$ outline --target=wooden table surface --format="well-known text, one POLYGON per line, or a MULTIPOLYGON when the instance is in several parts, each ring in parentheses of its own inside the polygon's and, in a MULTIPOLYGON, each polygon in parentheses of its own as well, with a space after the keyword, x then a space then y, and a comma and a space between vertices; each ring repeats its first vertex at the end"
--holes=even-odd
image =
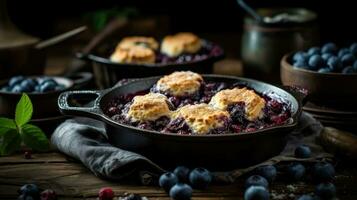
MULTIPOLYGON (((96 199, 98 190, 103 187, 112 187, 117 197, 122 196, 126 193, 136 193, 147 197, 150 199, 167 199, 169 198, 162 189, 156 186, 144 186, 122 183, 110 182, 99 178, 94 175, 80 163, 76 162, 57 152, 50 152, 52 153, 34 154, 32 159, 25 159, 21 153, 6 157, 0 157, 0 200, 11 199, 16 199, 17 195, 17 191, 20 186, 27 183, 35 183, 42 189, 50 188, 56 191, 60 199, 96 199)), ((339 199, 348 200, 357 200, 357 169, 354 167, 338 167, 335 183, 338 191, 338 195, 339 199)), ((244 180, 242 177, 237 183, 229 185, 211 185, 206 191, 194 191, 193 199, 243 199, 243 184, 244 180)), ((301 194, 313 192, 315 187, 313 183, 302 183, 304 182, 292 183, 276 182, 270 187, 271 199, 294 199, 301 194)))

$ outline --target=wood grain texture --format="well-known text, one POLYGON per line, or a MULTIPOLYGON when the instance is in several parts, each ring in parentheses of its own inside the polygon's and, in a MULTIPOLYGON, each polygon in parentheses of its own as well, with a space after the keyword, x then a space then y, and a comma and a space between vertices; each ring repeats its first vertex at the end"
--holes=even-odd
MULTIPOLYGON (((112 187, 117 196, 123 196, 127 193, 137 193, 146 196, 150 199, 169 199, 165 192, 158 187, 154 186, 141 186, 124 182, 111 182, 95 177, 92 173, 79 163, 71 161, 61 154, 57 153, 46 153, 44 154, 34 154, 32 159, 26 160, 20 154, 0 158, 0 199, 16 199, 18 187, 26 183, 36 183, 41 189, 45 189, 49 188, 55 190, 61 199, 96 199, 98 191, 101 187, 112 187)), ((237 199, 242 199, 244 190, 243 185, 243 177, 238 183, 227 185, 211 185, 208 190, 202 191, 194 191, 193 200, 211 200, 220 199, 224 200, 237 199)), ((357 199, 357 169, 352 168, 347 169, 340 168, 335 181, 338 191, 338 199, 353 200, 357 199)), ((301 194, 313 192, 315 186, 311 183, 297 183, 289 184, 281 182, 276 182, 271 186, 272 199, 294 199, 301 194)))

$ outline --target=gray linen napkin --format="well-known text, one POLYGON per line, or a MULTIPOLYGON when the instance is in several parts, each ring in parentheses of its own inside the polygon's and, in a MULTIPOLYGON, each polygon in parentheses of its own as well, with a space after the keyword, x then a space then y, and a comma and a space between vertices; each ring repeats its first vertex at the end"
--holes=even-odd
MULTIPOLYGON (((141 183, 145 184, 149 184, 160 174, 165 171, 161 167, 151 161, 147 158, 141 155, 115 147, 107 142, 103 123, 95 120, 84 118, 74 118, 66 121, 59 126, 54 132, 51 139, 53 145, 60 151, 69 156, 79 160, 97 176, 108 179, 115 180, 120 180, 134 174, 139 176, 141 183)), ((310 162, 315 162, 322 159, 332 159, 332 155, 327 153, 317 144, 315 140, 323 129, 322 125, 309 114, 303 113, 298 126, 296 130, 291 133, 288 137, 288 142, 281 154, 257 165, 242 169, 238 169, 228 172, 214 172, 214 180, 220 182, 234 182, 237 178, 246 173, 251 171, 260 166, 270 164, 275 164, 284 161, 292 161, 296 160, 310 162), (312 157, 307 159, 298 159, 294 158, 294 149, 301 144, 308 144, 312 149, 312 157)))

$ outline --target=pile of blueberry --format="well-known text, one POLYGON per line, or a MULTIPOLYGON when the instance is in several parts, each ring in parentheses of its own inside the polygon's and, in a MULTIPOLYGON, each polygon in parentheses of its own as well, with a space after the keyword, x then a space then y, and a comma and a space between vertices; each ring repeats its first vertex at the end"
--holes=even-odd
POLYGON ((159 185, 169 194, 172 199, 177 200, 187 200, 191 199, 192 194, 193 190, 192 188, 201 190, 206 189, 211 182, 212 178, 211 173, 207 169, 201 168, 196 168, 191 171, 191 170, 186 167, 182 166, 177 166, 173 172, 167 172, 161 175, 159 179, 159 185))
MULTIPOLYGON (((255 170, 253 175, 248 178, 245 183, 245 187, 244 200, 268 200, 270 195, 269 194, 269 185, 274 181, 277 176, 277 170, 273 165, 269 165, 259 167, 255 170)), ((315 199, 328 200, 335 198, 336 194, 336 190, 335 186, 330 182, 334 180, 335 172, 334 167, 330 163, 324 162, 318 162, 312 167, 311 171, 312 177, 314 181, 317 185, 315 189, 315 195, 313 196, 306 194, 299 197, 298 200, 311 200, 315 199)), ((299 163, 291 163, 284 169, 280 172, 284 175, 284 178, 290 181, 302 181, 305 177, 307 173, 305 172, 309 171, 303 164, 299 163)), ((295 149, 295 158, 309 158, 311 155, 311 151, 309 147, 305 145, 301 145, 295 149)))
POLYGON ((322 73, 331 73, 329 72, 338 73, 349 74, 353 73, 357 73, 357 43, 353 43, 348 47, 341 48, 339 49, 336 44, 332 43, 327 43, 321 47, 314 47, 310 48, 307 52, 300 51, 294 54, 292 59, 292 63, 294 67, 304 69, 316 71, 322 73))
POLYGON ((49 189, 47 189, 41 192, 37 185, 33 184, 24 184, 18 191, 19 195, 18 200, 57 200, 57 196, 55 192, 53 190, 49 189))
POLYGON ((1 91, 16 93, 28 92, 29 93, 42 93, 54 91, 57 91, 65 89, 65 86, 61 84, 56 82, 57 81, 52 78, 48 77, 28 78, 27 78, 23 76, 16 76, 11 78, 7 84, 1 88, 1 91))

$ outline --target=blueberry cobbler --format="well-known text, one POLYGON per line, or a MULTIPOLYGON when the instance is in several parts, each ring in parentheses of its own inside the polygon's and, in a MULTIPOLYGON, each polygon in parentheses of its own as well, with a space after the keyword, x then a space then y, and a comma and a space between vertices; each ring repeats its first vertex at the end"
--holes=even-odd
POLYGON ((212 56, 217 56, 223 54, 222 49, 215 45, 206 41, 191 33, 185 32, 181 33, 178 33, 174 35, 169 35, 163 38, 162 42, 160 43, 151 37, 135 36, 123 38, 111 52, 110 61, 118 63, 132 63, 141 64, 145 63, 150 64, 157 63, 161 64, 178 63, 183 63, 193 61, 200 61, 212 56))
POLYGON ((205 81, 201 75, 188 71, 183 72, 175 72, 160 79, 148 90, 138 92, 134 94, 122 95, 117 97, 111 101, 105 110, 106 115, 110 116, 114 121, 144 129, 158 131, 164 133, 172 133, 188 135, 199 135, 233 133, 250 132, 282 124, 287 123, 291 117, 290 106, 280 98, 271 94, 260 94, 246 86, 238 84, 205 81))

